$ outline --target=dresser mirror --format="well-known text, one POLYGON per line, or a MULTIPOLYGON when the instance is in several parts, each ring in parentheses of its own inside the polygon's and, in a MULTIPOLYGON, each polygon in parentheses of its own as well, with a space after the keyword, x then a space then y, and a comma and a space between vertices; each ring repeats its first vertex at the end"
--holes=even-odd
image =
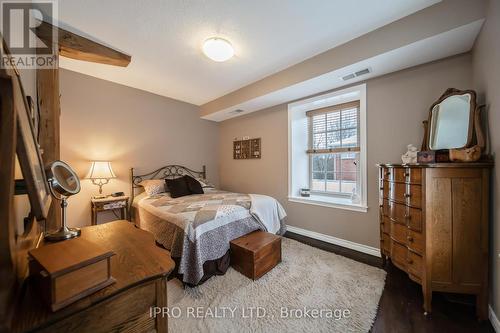
POLYGON ((476 95, 474 91, 462 91, 455 89, 448 89, 438 101, 431 106, 429 122, 429 133, 428 144, 430 150, 451 149, 459 149, 469 147, 472 141, 474 118, 474 114, 476 107, 476 95))

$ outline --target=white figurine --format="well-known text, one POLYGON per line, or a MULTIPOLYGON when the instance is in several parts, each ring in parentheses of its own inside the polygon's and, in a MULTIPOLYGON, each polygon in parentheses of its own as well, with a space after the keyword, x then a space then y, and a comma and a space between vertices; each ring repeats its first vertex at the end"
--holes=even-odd
POLYGON ((410 143, 407 147, 408 151, 404 154, 402 156, 402 162, 405 164, 412 164, 417 163, 417 155, 418 149, 414 146, 411 144, 410 143))

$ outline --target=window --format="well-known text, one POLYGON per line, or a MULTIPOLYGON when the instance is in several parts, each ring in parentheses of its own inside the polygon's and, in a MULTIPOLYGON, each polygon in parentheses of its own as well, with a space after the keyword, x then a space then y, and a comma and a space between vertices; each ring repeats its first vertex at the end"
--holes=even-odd
POLYGON ((288 105, 288 119, 289 139, 288 144, 289 172, 288 201, 364 212, 367 211, 366 121, 366 85, 362 84, 295 102, 288 105), (303 197, 304 189, 310 189, 310 197, 303 197))
POLYGON ((315 192, 343 196, 357 195, 357 185, 359 177, 359 153, 360 149, 359 116, 359 101, 355 101, 306 112, 308 118, 309 136, 309 147, 308 151, 310 163, 310 191, 315 192))

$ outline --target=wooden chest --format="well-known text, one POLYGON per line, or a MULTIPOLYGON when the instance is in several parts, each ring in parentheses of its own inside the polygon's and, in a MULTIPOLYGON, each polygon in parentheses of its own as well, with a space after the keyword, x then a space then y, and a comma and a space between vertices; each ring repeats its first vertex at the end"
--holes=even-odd
POLYGON ((488 289, 488 264, 489 178, 491 163, 430 163, 408 165, 386 164, 379 165, 380 242, 382 256, 407 273, 411 279, 422 285, 424 300, 424 309, 427 314, 431 312, 432 291, 472 294, 477 296, 477 314, 480 319, 487 319, 488 289))
POLYGON ((230 242, 231 260, 231 264, 237 271, 254 280, 258 279, 269 271, 281 262, 281 237, 262 231, 255 231, 230 242))

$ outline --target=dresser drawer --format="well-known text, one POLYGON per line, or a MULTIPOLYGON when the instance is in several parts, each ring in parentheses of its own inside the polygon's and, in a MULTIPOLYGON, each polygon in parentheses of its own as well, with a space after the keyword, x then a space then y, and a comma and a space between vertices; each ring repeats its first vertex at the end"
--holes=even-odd
POLYGON ((403 244, 406 244, 407 240, 407 228, 405 225, 393 222, 391 222, 391 238, 403 244))
POLYGON ((381 211, 382 215, 386 216, 390 216, 390 203, 389 201, 384 199, 382 203, 381 211))
POLYGON ((406 169, 404 168, 394 168, 392 172, 391 173, 391 180, 395 182, 399 182, 403 183, 406 182, 406 169))
POLYGON ((391 223, 389 217, 385 216, 381 216, 380 225, 381 231, 385 233, 389 234, 390 232, 391 223))
POLYGON ((391 183, 388 181, 383 181, 381 186, 381 190, 382 198, 387 199, 389 199, 390 195, 390 193, 391 183))
POLYGON ((425 246, 424 242, 424 238, 422 234, 423 233, 413 231, 409 229, 407 231, 407 244, 408 248, 422 255, 423 255, 424 251, 424 246, 425 246))
POLYGON ((408 168, 406 172, 406 181, 412 184, 421 184, 422 182, 422 169, 420 168, 408 168))
POLYGON ((391 259, 396 265, 397 266, 404 270, 406 270, 408 251, 406 247, 392 240, 391 243, 391 259))
POLYGON ((411 251, 408 251, 407 258, 406 269, 407 267, 407 272, 419 278, 422 278, 422 257, 419 255, 411 251))
POLYGON ((396 203, 394 202, 390 202, 390 206, 389 215, 392 220, 398 223, 406 225, 406 218, 407 207, 403 204, 396 203))
POLYGON ((407 219, 407 224, 409 229, 420 232, 423 230, 422 215, 422 211, 421 209, 409 207, 408 210, 409 211, 407 219))
POLYGON ((389 192, 389 198, 392 200, 402 203, 406 203, 406 195, 405 197, 406 191, 406 184, 404 183, 390 183, 389 192))
POLYGON ((383 249, 385 253, 390 253, 390 243, 391 243, 389 235, 385 233, 382 233, 381 236, 381 249, 383 249))
POLYGON ((422 190, 421 185, 408 185, 407 191, 408 192, 403 195, 407 198, 407 202, 410 206, 415 207, 421 208, 422 198, 422 190))
POLYGON ((391 174, 392 168, 388 168, 384 167, 385 168, 382 168, 381 174, 382 180, 390 180, 391 176, 391 174))

